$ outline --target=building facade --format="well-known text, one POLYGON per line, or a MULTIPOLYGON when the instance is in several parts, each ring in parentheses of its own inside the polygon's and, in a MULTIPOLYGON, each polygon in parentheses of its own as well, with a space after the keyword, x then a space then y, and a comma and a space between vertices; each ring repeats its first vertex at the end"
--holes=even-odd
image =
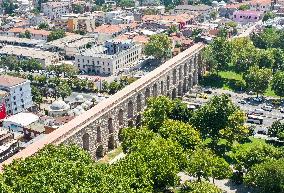
POLYGON ((5 104, 7 115, 13 115, 23 111, 26 109, 31 107, 33 103, 32 100, 30 81, 25 79, 9 76, 5 75, 1 75, 0 78, 0 90, 4 91, 8 93, 5 98, 5 104))
POLYGON ((142 47, 140 44, 136 44, 129 40, 123 41, 115 41, 107 41, 104 46, 97 46, 87 50, 79 55, 75 55, 75 63, 78 68, 82 71, 87 73, 91 73, 101 75, 115 75, 124 69, 134 67, 136 62, 140 59, 142 52, 142 47))
POLYGON ((46 3, 42 3, 42 11, 44 14, 46 16, 51 19, 55 19, 61 17, 62 15, 69 14, 71 10, 71 7, 69 3, 67 2, 48 2, 46 3))

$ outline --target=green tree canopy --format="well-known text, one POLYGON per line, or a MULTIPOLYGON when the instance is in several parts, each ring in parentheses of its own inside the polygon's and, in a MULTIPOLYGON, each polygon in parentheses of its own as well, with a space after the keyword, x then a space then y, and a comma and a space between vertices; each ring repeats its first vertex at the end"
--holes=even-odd
POLYGON ((201 181, 203 182, 186 182, 186 183, 182 185, 181 193, 223 193, 223 191, 213 184, 210 183, 205 181, 201 181))
POLYGON ((199 132, 195 130, 192 126, 186 123, 184 123, 180 121, 171 120, 169 119, 164 122, 162 126, 159 130, 159 132, 162 137, 166 139, 170 139, 179 143, 184 149, 188 149, 192 150, 195 149, 196 146, 201 143, 201 138, 199 132))
POLYGON ((274 13, 270 11, 266 13, 265 13, 262 20, 264 22, 270 19, 272 19, 276 17, 275 13, 274 13))
POLYGON ((157 35, 153 35, 151 36, 149 41, 145 46, 145 54, 149 56, 153 56, 158 59, 163 59, 169 56, 169 54, 171 51, 171 41, 166 34, 157 34, 157 35))
POLYGON ((210 138, 214 141, 211 142, 216 145, 220 139, 227 139, 228 142, 231 143, 234 141, 239 141, 246 137, 247 137, 248 129, 244 126, 245 118, 245 114, 240 110, 238 106, 234 105, 234 104, 227 95, 224 94, 220 96, 215 96, 210 99, 210 101, 196 111, 194 113, 191 119, 190 118, 190 123, 200 131, 203 139, 210 138))
POLYGON ((208 149, 197 149, 189 156, 188 161, 188 167, 186 170, 187 173, 195 177, 197 177, 198 181, 200 182, 202 178, 206 179, 207 181, 211 177, 214 179, 224 179, 228 177, 232 174, 232 170, 230 169, 229 165, 224 159, 217 156, 210 150, 208 149))
POLYGON ((236 164, 236 169, 240 170, 241 171, 245 169, 246 170, 250 170, 254 165, 259 164, 271 159, 277 159, 283 157, 283 151, 271 145, 264 143, 256 142, 252 142, 254 143, 250 143, 240 144, 238 145, 233 148, 231 156, 235 162, 236 164))
POLYGON ((47 39, 48 43, 50 41, 56 40, 62 38, 66 36, 65 31, 61 29, 56 30, 52 31, 48 36, 47 39))
POLYGON ((249 90, 257 93, 257 97, 259 94, 263 94, 267 88, 268 88, 272 73, 270 69, 264 68, 260 68, 257 66, 253 66, 249 68, 248 72, 244 75, 244 79, 249 90))
POLYGON ((253 187, 257 188, 262 193, 277 193, 284 192, 284 158, 277 160, 270 160, 254 166, 252 168, 246 175, 244 180, 247 185, 253 187))
POLYGON ((281 123, 278 119, 276 122, 275 120, 269 128, 268 126, 268 135, 271 137, 276 137, 281 140, 284 140, 284 123, 281 123))
POLYGON ((284 72, 280 71, 279 71, 275 73, 272 79, 272 89, 275 93, 275 94, 281 98, 284 97, 284 72))

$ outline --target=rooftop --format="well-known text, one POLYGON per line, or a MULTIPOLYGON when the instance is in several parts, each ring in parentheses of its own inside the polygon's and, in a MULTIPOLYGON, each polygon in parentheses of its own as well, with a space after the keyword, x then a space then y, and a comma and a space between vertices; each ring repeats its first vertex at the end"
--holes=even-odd
POLYGON ((37 59, 43 59, 43 60, 49 57, 57 57, 58 55, 58 54, 47 51, 44 51, 39 49, 24 47, 8 45, 7 45, 0 49, 0 54, 14 55, 19 56, 29 57, 37 59))
POLYGON ((49 46, 60 47, 58 48, 64 49, 66 46, 71 47, 79 47, 87 44, 88 43, 95 42, 95 38, 84 36, 76 34, 72 35, 70 35, 63 38, 58 39, 47 43, 46 45, 49 46))
POLYGON ((0 78, 0 86, 8 87, 12 87, 19 84, 23 83, 27 81, 26 79, 16 77, 5 75, 1 75, 0 78))
POLYGON ((13 115, 3 120, 3 122, 10 122, 15 123, 22 126, 23 127, 25 127, 39 120, 39 117, 36 115, 32 113, 19 113, 15 115, 13 115))
POLYGON ((43 44, 44 42, 43 40, 39 40, 24 38, 13 37, 7 36, 0 36, 0 42, 8 42, 19 43, 33 45, 43 44))
POLYGON ((191 15, 187 14, 180 14, 176 15, 147 15, 143 16, 142 20, 145 21, 160 21, 177 22, 185 22, 189 20, 195 18, 191 15))
POLYGON ((25 33, 23 32, 28 31, 32 34, 37 35, 42 35, 47 36, 52 32, 45 30, 39 30, 32 28, 13 28, 9 30, 8 31, 8 32, 15 33, 25 33))

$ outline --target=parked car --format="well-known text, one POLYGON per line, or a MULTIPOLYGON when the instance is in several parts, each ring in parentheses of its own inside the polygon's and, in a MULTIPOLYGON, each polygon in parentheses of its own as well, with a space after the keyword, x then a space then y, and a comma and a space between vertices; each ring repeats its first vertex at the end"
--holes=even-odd
POLYGON ((284 107, 282 107, 281 109, 280 107, 280 112, 283 113, 284 113, 284 107))
POLYGON ((263 110, 271 112, 273 108, 272 106, 266 105, 262 107, 263 110))
POLYGON ((241 100, 239 101, 237 102, 241 104, 246 104, 247 102, 245 100, 241 100))
POLYGON ((263 115, 264 114, 264 110, 262 109, 255 109, 253 112, 254 114, 259 115, 263 115))
POLYGON ((211 89, 207 89, 203 91, 205 92, 204 93, 208 94, 212 94, 212 90, 211 89))

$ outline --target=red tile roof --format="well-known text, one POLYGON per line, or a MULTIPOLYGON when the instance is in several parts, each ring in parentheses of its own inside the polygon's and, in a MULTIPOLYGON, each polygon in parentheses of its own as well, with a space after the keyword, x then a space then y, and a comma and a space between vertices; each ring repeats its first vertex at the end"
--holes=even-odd
POLYGON ((0 78, 0 86, 9 87, 10 87, 23 83, 27 81, 26 79, 16 77, 5 75, 1 75, 0 78))

